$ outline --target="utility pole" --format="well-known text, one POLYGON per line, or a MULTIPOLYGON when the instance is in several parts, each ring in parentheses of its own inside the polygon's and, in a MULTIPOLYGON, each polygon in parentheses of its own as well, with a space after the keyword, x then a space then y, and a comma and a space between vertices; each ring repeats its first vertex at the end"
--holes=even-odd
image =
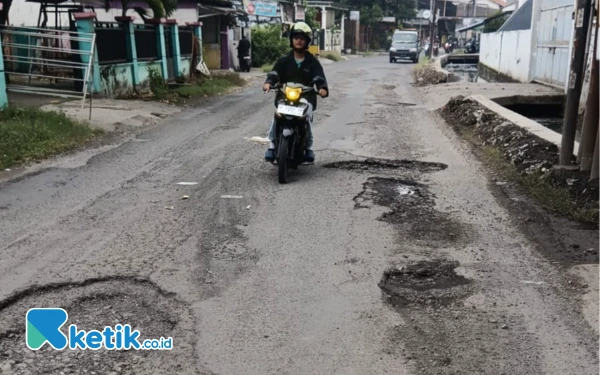
POLYGON ((431 0, 431 9, 430 30, 430 40, 428 56, 430 60, 432 57, 433 52, 434 36, 435 26, 436 4, 436 0, 431 0))
POLYGON ((396 29, 398 29, 399 21, 398 13, 400 0, 396 0, 396 8, 394 12, 395 20, 396 29))
POLYGON ((571 61, 571 69, 569 77, 566 105, 563 125, 562 138, 560 152, 560 166, 570 166, 572 160, 576 130, 578 110, 580 100, 584 71, 584 58, 586 47, 586 40, 590 17, 592 0, 577 0, 575 21, 574 46, 574 52, 571 61))
POLYGON ((584 118, 579 152, 580 156, 580 170, 583 172, 589 172, 592 167, 594 148, 598 130, 599 120, 599 81, 598 72, 599 62, 596 58, 597 46, 597 41, 598 37, 596 28, 594 48, 590 48, 590 54, 593 50, 592 64, 590 80, 590 87, 587 100, 584 118))
POLYGON ((596 141, 591 172, 590 176, 590 180, 598 179, 600 171, 598 170, 600 169, 599 162, 599 148, 600 132, 598 132, 596 136, 596 141))

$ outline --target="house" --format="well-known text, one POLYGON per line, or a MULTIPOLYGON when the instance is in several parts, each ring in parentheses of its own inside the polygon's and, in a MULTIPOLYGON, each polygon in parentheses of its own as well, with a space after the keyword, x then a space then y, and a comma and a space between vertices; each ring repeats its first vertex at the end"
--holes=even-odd
POLYGON ((526 0, 510 17, 497 32, 481 34, 480 47, 480 62, 484 76, 494 76, 506 81, 529 82, 538 82, 566 90, 570 65, 570 60, 574 23, 572 16, 574 3, 569 0, 526 0))
POLYGON ((317 9, 317 20, 321 26, 321 30, 318 36, 320 50, 329 51, 333 50, 341 52, 344 46, 344 39, 346 13, 349 8, 338 1, 306 0, 306 6, 317 9))
MULTIPOLYGON (((82 0, 78 1, 62 0, 55 1, 41 0, 13 0, 9 13, 9 25, 22 26, 47 27, 51 28, 58 27, 69 27, 71 20, 67 11, 80 7, 96 13, 97 22, 115 22, 115 17, 122 16, 122 2, 117 0, 110 2, 110 9, 105 9, 104 1, 100 0, 82 0), (47 19, 44 24, 44 12, 47 19)), ((198 0, 179 0, 176 11, 168 18, 177 20, 178 24, 183 25, 190 22, 196 22, 198 19, 198 9, 197 11, 198 0)), ((137 14, 133 8, 137 7, 148 8, 146 1, 130 1, 128 7, 127 16, 133 16, 137 18, 133 22, 140 24, 145 21, 137 14)))
POLYGON ((201 0, 198 5, 198 19, 202 24, 202 40, 203 44, 204 62, 209 70, 229 69, 234 67, 233 58, 235 54, 235 41, 239 41, 242 36, 235 37, 234 28, 237 24, 237 17, 245 15, 244 11, 234 6, 233 2, 229 0, 201 0))
POLYGON ((471 37, 472 31, 479 24, 489 17, 500 11, 507 4, 502 0, 460 0, 456 1, 440 0, 436 0, 436 6, 437 10, 436 15, 436 36, 440 38, 441 43, 444 43, 448 36, 458 36, 467 39, 471 37))

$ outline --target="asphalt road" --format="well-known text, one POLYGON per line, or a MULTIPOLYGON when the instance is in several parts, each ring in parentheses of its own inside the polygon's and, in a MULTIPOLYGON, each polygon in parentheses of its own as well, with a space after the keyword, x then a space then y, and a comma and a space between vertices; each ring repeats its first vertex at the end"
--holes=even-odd
POLYGON ((560 270, 539 254, 491 193, 483 167, 436 114, 428 111, 412 82, 412 63, 389 64, 386 56, 352 60, 325 67, 331 86, 331 97, 319 102, 314 130, 317 163, 294 172, 291 184, 279 185, 274 167, 263 162, 265 147, 244 138, 265 135, 273 108, 272 96, 261 93, 259 85, 179 114, 139 134, 136 139, 96 155, 72 157, 40 172, 0 186, 0 372, 20 374, 247 374, 526 374, 589 375, 598 373, 598 343, 592 328, 584 321, 576 301, 562 290, 560 270), (57 351, 47 347, 35 352, 26 348, 24 318, 29 307, 65 307, 70 323, 87 330, 128 323, 140 330, 142 338, 173 337, 172 351, 57 351), (404 162, 365 162, 365 158, 382 158, 404 162), (198 182, 191 186, 179 186, 178 182, 198 182), (222 195, 242 196, 236 200, 222 195))

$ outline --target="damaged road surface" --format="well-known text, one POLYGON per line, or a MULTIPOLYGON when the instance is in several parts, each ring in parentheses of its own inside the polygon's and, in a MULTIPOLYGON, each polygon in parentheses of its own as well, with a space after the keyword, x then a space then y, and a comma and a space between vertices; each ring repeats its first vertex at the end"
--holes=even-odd
POLYGON ((597 290, 565 270, 569 265, 546 259, 492 192, 484 169, 437 114, 426 110, 412 80, 412 64, 389 64, 384 56, 346 61, 326 67, 332 90, 330 98, 320 101, 314 124, 316 164, 293 171, 289 185, 278 184, 276 168, 263 162, 264 138, 273 108, 272 97, 253 87, 178 114, 140 133, 138 138, 89 158, 76 155, 57 160, 51 168, 0 184, 0 374, 188 374, 217 375, 394 374, 579 375, 598 374, 597 322, 589 319, 589 301, 597 301, 597 290), (61 307, 69 314, 62 333, 72 324, 87 331, 128 324, 144 339, 172 338, 171 350, 55 350, 48 344, 36 351, 27 348, 29 332, 24 323, 29 308, 61 307))

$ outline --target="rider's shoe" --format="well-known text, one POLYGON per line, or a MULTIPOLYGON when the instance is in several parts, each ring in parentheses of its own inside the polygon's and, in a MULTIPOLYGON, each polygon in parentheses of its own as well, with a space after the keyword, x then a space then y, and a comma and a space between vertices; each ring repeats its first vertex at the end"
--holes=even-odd
POLYGON ((275 149, 271 149, 271 148, 267 150, 265 154, 265 161, 273 163, 275 160, 275 149))
POLYGON ((313 151, 309 149, 308 148, 305 152, 305 161, 308 163, 314 163, 315 159, 315 155, 313 151))

